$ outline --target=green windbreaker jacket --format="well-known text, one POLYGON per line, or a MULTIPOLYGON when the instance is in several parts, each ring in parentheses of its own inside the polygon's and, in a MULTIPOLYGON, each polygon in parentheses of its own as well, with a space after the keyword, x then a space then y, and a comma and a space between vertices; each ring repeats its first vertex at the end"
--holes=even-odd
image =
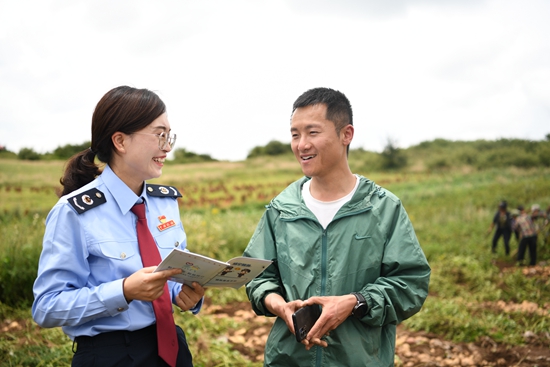
POLYGON ((365 298, 370 308, 361 321, 351 316, 327 337, 328 348, 315 347, 308 351, 295 338, 282 319, 277 318, 270 333, 265 350, 265 366, 394 366, 396 325, 419 311, 427 295, 431 270, 417 239, 408 216, 398 197, 360 175, 360 184, 352 199, 341 208, 327 228, 323 229, 312 212, 305 206, 301 193, 302 186, 309 178, 305 177, 293 183, 270 202, 245 251, 244 256, 275 260, 275 262, 259 276, 247 284, 246 290, 255 312, 259 315, 273 316, 265 307, 263 301, 267 293, 278 292, 288 301, 305 300, 312 296, 346 295, 352 292, 360 292, 365 298))

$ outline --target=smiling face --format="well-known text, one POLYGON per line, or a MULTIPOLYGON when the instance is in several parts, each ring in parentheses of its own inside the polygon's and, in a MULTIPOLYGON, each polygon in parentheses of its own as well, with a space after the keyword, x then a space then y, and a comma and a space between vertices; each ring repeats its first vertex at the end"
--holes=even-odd
POLYGON ((325 104, 317 104, 304 107, 298 108, 293 113, 291 121, 291 134, 292 138, 291 143, 292 150, 301 167, 303 174, 309 177, 326 179, 332 176, 336 178, 343 172, 348 172, 348 167, 346 149, 350 142, 353 136, 353 125, 347 125, 340 130, 340 134, 337 134, 334 123, 326 119, 326 112, 327 108, 325 104))
POLYGON ((143 129, 133 134, 126 134, 119 132, 113 134, 113 143, 117 149, 114 161, 112 165, 113 171, 135 192, 139 194, 144 181, 161 176, 164 164, 167 154, 172 148, 168 143, 163 150, 159 150, 159 139, 157 135, 163 132, 168 135, 171 129, 167 118, 167 114, 164 113, 143 129))

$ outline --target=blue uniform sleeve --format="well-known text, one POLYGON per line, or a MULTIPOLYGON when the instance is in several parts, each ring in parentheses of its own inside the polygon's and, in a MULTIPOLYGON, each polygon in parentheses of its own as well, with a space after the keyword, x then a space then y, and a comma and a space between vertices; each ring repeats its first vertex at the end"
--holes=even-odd
POLYGON ((80 223, 81 218, 66 203, 60 202, 52 209, 47 218, 42 253, 39 261, 38 274, 33 289, 35 299, 32 308, 33 319, 42 327, 72 326, 81 324, 94 319, 102 317, 114 316, 128 309, 128 305, 123 295, 122 278, 95 286, 89 286, 90 268, 88 262, 88 256, 87 239, 80 223))
POLYGON ((191 312, 195 315, 199 313, 201 309, 203 304, 204 298, 202 298, 194 307, 189 310, 191 312))

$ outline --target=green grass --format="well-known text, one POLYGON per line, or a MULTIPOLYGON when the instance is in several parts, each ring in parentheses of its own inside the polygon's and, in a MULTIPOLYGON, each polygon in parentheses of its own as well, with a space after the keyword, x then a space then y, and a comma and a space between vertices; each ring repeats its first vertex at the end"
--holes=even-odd
POLYGON ((32 302, 32 285, 36 276, 38 264, 38 258, 40 255, 45 216, 45 213, 36 213, 24 215, 18 212, 13 214, 0 214, 0 237, 2 240, 0 243, 0 302, 6 303, 12 306, 20 305, 21 306, 26 305, 30 306, 32 302))
MULTIPOLYGON (((513 266, 515 259, 505 256, 501 242, 496 256, 490 255, 491 236, 486 233, 500 199, 507 199, 511 207, 539 203, 544 209, 550 202, 549 182, 550 168, 526 169, 508 168, 499 170, 457 169, 434 171, 369 172, 361 168, 360 162, 354 161, 356 172, 374 180, 400 197, 413 223, 419 239, 432 267, 430 294, 422 310, 404 324, 410 329, 428 331, 454 341, 475 341, 487 337, 496 341, 514 345, 523 343, 523 335, 527 330, 541 335, 549 329, 550 279, 539 276, 527 276, 513 266), (496 305, 499 301, 514 304, 530 301, 536 303, 539 312, 505 312, 496 305), (498 262, 512 267, 503 272, 494 264, 498 262)), ((72 344, 59 328, 39 329, 30 319, 29 305, 47 212, 57 199, 55 191, 63 162, 28 162, 21 168, 21 161, 0 160, 0 237, 0 291, 0 312, 1 320, 18 320, 24 327, 0 335, 0 365, 12 366, 61 365, 69 363, 72 344), (49 188, 41 191, 32 187, 49 188)), ((300 176, 296 163, 289 160, 261 159, 237 163, 211 163, 188 165, 166 165, 162 178, 154 181, 175 185, 187 196, 196 196, 196 202, 181 205, 181 217, 188 235, 189 250, 224 260, 241 255, 267 203, 275 193, 300 176), (210 199, 218 197, 224 198, 217 205, 210 199)), ((197 366, 261 366, 259 362, 249 362, 226 339, 233 331, 251 326, 244 321, 229 318, 221 319, 204 312, 197 316, 177 313, 176 320, 186 331, 197 366)), ((244 290, 210 289, 207 294, 209 301, 216 306, 246 301, 244 290)), ((539 241, 539 261, 550 261, 550 249, 539 241)), ((511 240, 512 251, 517 250, 517 241, 511 240)))

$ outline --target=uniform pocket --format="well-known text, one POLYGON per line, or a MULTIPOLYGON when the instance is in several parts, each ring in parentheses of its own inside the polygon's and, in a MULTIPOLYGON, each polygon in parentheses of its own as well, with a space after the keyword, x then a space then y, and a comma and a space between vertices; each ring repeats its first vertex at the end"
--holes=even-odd
POLYGON ((137 243, 131 242, 103 242, 98 244, 98 248, 100 253, 104 257, 109 259, 113 261, 119 260, 120 261, 126 261, 130 259, 136 255, 137 243))
POLYGON ((143 267, 141 257, 139 253, 137 241, 134 241, 126 239, 125 241, 115 240, 104 241, 89 247, 90 256, 88 258, 91 276, 89 280, 91 284, 97 285, 103 283, 126 277, 143 267))
POLYGON ((175 247, 181 250, 185 249, 187 245, 186 235, 180 222, 180 224, 155 234, 154 238, 156 242, 160 253, 162 258, 166 257, 175 247))

